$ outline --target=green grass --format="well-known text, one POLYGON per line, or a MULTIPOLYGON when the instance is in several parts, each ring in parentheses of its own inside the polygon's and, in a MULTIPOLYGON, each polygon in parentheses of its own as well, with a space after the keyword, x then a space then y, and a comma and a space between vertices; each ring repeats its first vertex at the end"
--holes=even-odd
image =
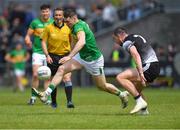
POLYGON ((129 112, 134 106, 134 100, 130 97, 129 105, 127 109, 124 110, 120 108, 120 100, 115 96, 99 91, 95 88, 80 88, 76 87, 73 92, 73 98, 75 105, 76 109, 66 109, 66 101, 63 89, 59 89, 58 94, 58 109, 53 109, 49 106, 44 105, 38 100, 34 106, 28 106, 27 104, 30 94, 30 88, 24 93, 19 93, 21 92, 14 93, 9 89, 0 89, 0 129, 4 128, 8 129, 12 128, 21 129, 43 129, 54 129, 58 128, 65 129, 114 129, 176 129, 180 128, 180 89, 146 89, 144 92, 148 99, 150 115, 146 116, 134 115, 130 115, 129 112))

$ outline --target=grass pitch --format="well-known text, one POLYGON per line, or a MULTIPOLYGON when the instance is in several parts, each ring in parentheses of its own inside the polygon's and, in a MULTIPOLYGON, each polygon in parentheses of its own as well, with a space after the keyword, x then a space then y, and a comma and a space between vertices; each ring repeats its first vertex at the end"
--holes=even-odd
POLYGON ((150 115, 146 116, 134 115, 130 115, 129 112, 133 107, 135 103, 131 96, 130 98, 129 105, 127 109, 121 109, 120 104, 120 100, 118 97, 99 91, 95 88, 83 88, 75 87, 73 91, 73 101, 75 105, 75 109, 66 109, 66 101, 64 91, 62 88, 58 90, 58 109, 53 109, 49 106, 43 105, 38 99, 34 106, 28 106, 27 102, 30 96, 30 88, 24 93, 19 93, 21 92, 14 93, 9 89, 0 89, 0 129, 10 129, 14 128, 19 129, 80 129, 180 129, 180 89, 146 89, 144 92, 148 99, 150 115))

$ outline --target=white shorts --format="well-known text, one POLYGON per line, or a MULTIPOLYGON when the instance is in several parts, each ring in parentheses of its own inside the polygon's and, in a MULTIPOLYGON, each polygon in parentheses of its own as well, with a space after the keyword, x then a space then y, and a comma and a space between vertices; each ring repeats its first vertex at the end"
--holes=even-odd
POLYGON ((24 70, 16 69, 15 68, 14 73, 16 76, 24 76, 25 75, 25 71, 24 70))
POLYGON ((81 64, 86 70, 86 71, 92 75, 98 76, 99 75, 104 75, 104 69, 103 71, 104 67, 104 61, 103 54, 101 57, 94 61, 88 62, 82 59, 81 58, 79 54, 80 53, 77 54, 72 58, 81 64))
POLYGON ((47 57, 43 54, 33 53, 32 56, 32 65, 47 65, 46 58, 47 57))

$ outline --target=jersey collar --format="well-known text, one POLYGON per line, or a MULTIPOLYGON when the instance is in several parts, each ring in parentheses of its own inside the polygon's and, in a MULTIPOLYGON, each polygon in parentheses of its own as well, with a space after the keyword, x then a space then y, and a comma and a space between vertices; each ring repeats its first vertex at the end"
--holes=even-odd
POLYGON ((64 25, 64 21, 61 26, 59 26, 54 22, 56 21, 53 22, 54 26, 58 27, 60 30, 64 25))

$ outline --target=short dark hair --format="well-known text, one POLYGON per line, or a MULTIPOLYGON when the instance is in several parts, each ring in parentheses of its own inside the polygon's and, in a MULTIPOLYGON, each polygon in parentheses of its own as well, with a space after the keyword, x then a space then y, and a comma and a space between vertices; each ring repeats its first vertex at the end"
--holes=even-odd
POLYGON ((40 6, 40 10, 50 9, 50 5, 48 4, 44 4, 40 6))
POLYGON ((54 18, 55 11, 63 11, 63 8, 59 7, 58 7, 54 9, 53 12, 53 16, 54 18))
POLYGON ((113 34, 116 36, 122 33, 127 33, 126 29, 121 27, 117 27, 114 31, 113 34))
POLYGON ((63 8, 59 7, 58 7, 54 9, 53 12, 54 13, 56 11, 63 11, 63 8))
POLYGON ((72 17, 77 15, 75 11, 71 9, 68 9, 64 11, 64 16, 65 18, 72 17))

